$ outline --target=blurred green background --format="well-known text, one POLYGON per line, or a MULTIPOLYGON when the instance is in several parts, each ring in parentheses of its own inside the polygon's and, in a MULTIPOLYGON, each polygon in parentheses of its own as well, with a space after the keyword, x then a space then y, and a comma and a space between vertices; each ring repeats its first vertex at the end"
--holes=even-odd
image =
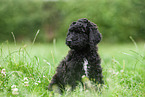
POLYGON ((11 33, 12 31, 16 37, 16 41, 19 42, 25 41, 32 42, 36 33, 39 28, 40 32, 37 38, 36 42, 50 42, 54 39, 65 39, 68 28, 71 23, 81 18, 87 18, 98 25, 99 29, 103 36, 103 41, 110 42, 130 42, 129 36, 134 37, 132 38, 136 41, 144 41, 145 39, 145 0, 0 0, 0 42, 3 42, 7 40, 10 42, 13 42, 13 37, 11 33))

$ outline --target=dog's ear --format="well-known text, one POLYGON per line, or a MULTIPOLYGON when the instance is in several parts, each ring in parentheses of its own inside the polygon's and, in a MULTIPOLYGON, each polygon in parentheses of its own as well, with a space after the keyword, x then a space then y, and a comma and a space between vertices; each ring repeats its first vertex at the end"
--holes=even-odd
POLYGON ((96 46, 101 40, 102 36, 98 29, 96 25, 92 25, 94 26, 89 27, 89 41, 91 46, 96 46))

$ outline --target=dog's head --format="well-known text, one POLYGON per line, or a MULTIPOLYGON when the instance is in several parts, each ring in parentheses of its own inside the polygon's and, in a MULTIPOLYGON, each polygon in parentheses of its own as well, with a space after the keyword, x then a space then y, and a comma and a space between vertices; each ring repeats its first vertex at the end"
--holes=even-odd
POLYGON ((76 22, 73 22, 70 26, 70 28, 69 28, 66 40, 67 47, 68 45, 71 49, 82 50, 80 49, 85 49, 87 47, 93 48, 94 47, 99 43, 101 39, 101 35, 98 30, 97 26, 93 23, 86 19, 80 19, 76 22))

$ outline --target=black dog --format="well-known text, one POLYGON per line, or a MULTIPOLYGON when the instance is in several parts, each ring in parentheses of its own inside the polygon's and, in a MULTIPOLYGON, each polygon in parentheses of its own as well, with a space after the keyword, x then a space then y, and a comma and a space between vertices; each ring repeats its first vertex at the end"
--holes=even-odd
POLYGON ((97 26, 93 23, 86 19, 80 19, 76 22, 73 22, 70 26, 70 28, 69 28, 66 40, 66 45, 71 49, 66 57, 67 58, 64 58, 57 68, 56 74, 54 75, 48 88, 49 90, 53 90, 53 86, 57 86, 58 90, 62 93, 65 89, 65 88, 66 85, 70 85, 72 90, 74 90, 78 83, 79 82, 83 83, 82 82, 82 76, 84 76, 84 75, 92 81, 99 84, 103 84, 104 82, 103 83, 102 69, 100 64, 101 62, 101 60, 97 52, 97 47, 96 45, 100 42, 101 38, 101 35, 98 30, 97 26))

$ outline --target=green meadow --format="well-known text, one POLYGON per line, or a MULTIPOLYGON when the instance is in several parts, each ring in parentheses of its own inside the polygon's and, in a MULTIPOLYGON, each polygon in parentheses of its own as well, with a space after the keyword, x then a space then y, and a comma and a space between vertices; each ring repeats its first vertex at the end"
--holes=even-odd
POLYGON ((60 97, 58 96, 67 97, 95 97, 99 96, 104 97, 145 97, 145 43, 140 43, 118 44, 109 44, 101 42, 98 46, 99 48, 99 53, 101 57, 102 61, 103 73, 105 83, 102 89, 102 93, 92 90, 83 90, 83 88, 80 84, 73 92, 66 92, 62 95, 56 94, 47 90, 48 85, 52 77, 55 73, 56 68, 61 60, 65 57, 69 49, 66 45, 64 41, 60 41, 54 40, 53 43, 48 44, 40 43, 31 44, 29 43, 17 44, 13 44, 6 42, 0 44, 0 96, 3 97, 54 97, 60 97))

